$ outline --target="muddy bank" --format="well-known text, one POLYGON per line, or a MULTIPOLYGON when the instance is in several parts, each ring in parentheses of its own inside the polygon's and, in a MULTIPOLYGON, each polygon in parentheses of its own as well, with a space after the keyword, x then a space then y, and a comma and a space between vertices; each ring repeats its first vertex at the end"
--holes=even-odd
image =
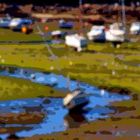
POLYGON ((0 115, 0 134, 8 134, 6 133, 10 134, 25 130, 27 131, 33 128, 32 127, 31 125, 36 124, 38 124, 42 122, 44 118, 44 114, 42 113, 36 112, 34 113, 17 113, 19 114, 15 113, 1 114, 0 115), (27 125, 29 126, 26 126, 27 125))
POLYGON ((82 125, 78 130, 76 129, 72 129, 65 132, 59 133, 54 133, 54 134, 38 136, 29 138, 24 138, 27 140, 27 139, 30 140, 35 139, 33 140, 45 139, 49 139, 60 140, 70 138, 68 139, 82 140, 89 139, 93 139, 98 140, 96 139, 104 140, 108 139, 113 140, 123 139, 124 140, 139 140, 140 132, 140 128, 139 121, 137 120, 127 119, 122 119, 118 121, 114 121, 110 119, 108 119, 104 121, 99 120, 95 122, 93 122, 89 124, 82 125))
POLYGON ((44 115, 43 113, 39 113, 35 112, 37 113, 18 113, 20 114, 15 113, 1 114, 0 115, 0 124, 6 125, 7 124, 35 124, 39 123, 43 120, 44 116, 44 115))
POLYGON ((110 117, 110 114, 114 114, 114 110, 113 110, 108 107, 112 102, 119 101, 128 100, 128 97, 126 100, 125 96, 121 95, 114 94, 114 96, 110 95, 101 96, 94 94, 90 96, 90 103, 84 108, 83 112, 80 113, 70 114, 68 110, 65 108, 63 106, 62 98, 36 98, 17 100, 5 101, 1 101, 0 103, 0 114, 5 111, 10 112, 18 112, 18 114, 22 114, 21 112, 25 112, 25 110, 31 113, 28 114, 34 114, 34 111, 40 110, 40 106, 41 106, 41 110, 44 114, 44 119, 43 116, 40 117, 34 115, 35 118, 32 117, 32 115, 28 117, 26 121, 24 120, 27 116, 25 117, 21 115, 19 120, 15 120, 14 118, 16 113, 12 113, 10 114, 14 114, 13 116, 14 117, 9 119, 9 118, 9 116, 3 116, 3 121, 7 117, 9 120, 5 126, 4 121, 3 123, 2 129, 3 129, 0 136, 4 139, 10 134, 8 133, 14 132, 20 137, 31 137, 37 135, 41 135, 59 132, 64 132, 65 134, 65 131, 77 128, 78 129, 83 125, 87 125, 93 122, 95 122, 99 119, 105 119, 110 117), (30 124, 32 123, 30 122, 34 123, 35 120, 36 124, 30 124), (11 119, 12 119, 12 125, 9 123, 11 123, 11 119), (39 120, 41 121, 39 123, 38 120, 39 120), (1 107, 2 105, 3 107, 2 109, 1 107), (13 109, 14 106, 14 111, 13 109))
POLYGON ((136 101, 134 100, 138 101, 140 98, 140 96, 136 93, 135 93, 130 90, 126 88, 121 87, 117 87, 103 86, 99 86, 100 89, 103 89, 113 93, 117 93, 121 95, 128 95, 132 97, 132 100, 136 101))
POLYGON ((122 95, 129 95, 133 93, 129 90, 130 89, 119 87, 111 87, 107 86, 109 87, 105 86, 99 86, 99 88, 109 91, 114 93, 118 93, 122 95))
POLYGON ((27 131, 31 129, 31 127, 11 127, 3 128, 5 127, 0 127, 0 134, 8 134, 6 133, 11 134, 21 131, 26 130, 27 131))
POLYGON ((110 114, 110 118, 104 119, 99 119, 95 122, 88 123, 81 125, 78 129, 74 128, 60 133, 55 133, 48 135, 42 135, 34 137, 24 139, 29 140, 35 139, 33 140, 46 139, 52 139, 57 140, 66 139, 66 138, 78 140, 93 139, 98 140, 96 139, 104 140, 108 139, 113 140, 117 140, 121 139, 126 140, 139 140, 140 138, 140 123, 139 119, 140 113, 138 107, 140 105, 139 101, 124 101, 124 103, 125 104, 121 105, 122 103, 121 102, 113 103, 114 106, 112 107, 116 108, 116 111, 115 112, 110 114), (136 108, 134 106, 135 104, 136 108))

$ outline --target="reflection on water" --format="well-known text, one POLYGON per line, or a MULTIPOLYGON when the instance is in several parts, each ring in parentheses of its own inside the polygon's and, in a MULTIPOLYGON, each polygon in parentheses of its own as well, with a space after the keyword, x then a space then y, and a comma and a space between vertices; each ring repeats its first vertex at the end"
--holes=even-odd
POLYGON ((67 125, 67 128, 75 128, 80 126, 81 124, 85 123, 89 122, 88 121, 85 116, 84 113, 85 112, 82 113, 83 112, 80 113, 68 113, 64 118, 64 123, 66 127, 67 125))
MULTIPOLYGON (((101 118, 105 118, 109 117, 109 114, 114 112, 115 111, 107 107, 110 105, 108 104, 114 101, 118 101, 127 100, 130 98, 127 96, 115 94, 110 94, 110 93, 106 91, 102 92, 102 90, 84 83, 80 83, 79 86, 86 92, 84 93, 90 94, 90 103, 84 108, 83 112, 79 112, 75 114, 70 114, 64 107, 63 109, 62 99, 60 98, 39 98, 25 99, 19 100, 5 101, 1 101, 0 104, 0 114, 5 113, 18 113, 35 111, 39 112, 43 112, 45 115, 43 121, 38 124, 30 124, 32 125, 26 124, 21 126, 20 124, 5 125, 5 127, 22 127, 24 128, 15 134, 21 137, 30 137, 34 135, 45 134, 47 134, 55 132, 63 131, 69 128, 79 127, 81 124, 96 120, 101 118), (28 130, 24 129, 25 127, 28 128, 32 128, 28 130)), ((56 89, 61 90, 65 90, 67 86, 67 78, 63 77, 62 75, 58 75, 50 73, 44 73, 31 70, 13 68, 12 70, 10 69, 0 71, 0 75, 14 77, 31 80, 30 81, 38 83, 52 86, 56 89)), ((77 81, 71 80, 70 83, 70 90, 73 90, 77 88, 77 81)), ((0 137, 4 137, 3 138, 7 136, 7 134, 1 134, 0 137)), ((1 125, 0 123, 0 127, 2 127, 1 125)))

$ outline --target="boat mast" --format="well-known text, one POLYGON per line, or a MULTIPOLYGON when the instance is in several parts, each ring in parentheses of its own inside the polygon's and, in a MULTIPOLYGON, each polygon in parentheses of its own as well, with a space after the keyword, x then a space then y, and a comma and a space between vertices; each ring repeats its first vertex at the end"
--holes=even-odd
POLYGON ((121 0, 122 12, 122 23, 125 30, 126 30, 126 19, 125 6, 125 0, 121 0))
POLYGON ((82 34, 83 32, 83 27, 82 29, 83 24, 82 17, 82 0, 79 0, 79 34, 82 34))

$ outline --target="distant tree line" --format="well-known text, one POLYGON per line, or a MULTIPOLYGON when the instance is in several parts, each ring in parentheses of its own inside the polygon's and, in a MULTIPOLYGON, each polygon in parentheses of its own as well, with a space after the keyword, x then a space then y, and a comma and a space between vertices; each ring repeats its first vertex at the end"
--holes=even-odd
MULTIPOLYGON (((79 0, 0 0, 0 2, 2 2, 10 4, 28 4, 41 5, 45 5, 43 4, 48 5, 52 5, 57 4, 61 6, 62 5, 68 6, 66 5, 73 6, 78 6, 79 2, 79 0)), ((115 3, 117 2, 118 3, 122 0, 83 0, 83 3, 95 3, 93 4, 97 3, 102 4, 108 3, 109 4, 115 3)), ((135 3, 140 1, 138 0, 125 0, 126 5, 127 4, 131 4, 132 2, 135 3)))

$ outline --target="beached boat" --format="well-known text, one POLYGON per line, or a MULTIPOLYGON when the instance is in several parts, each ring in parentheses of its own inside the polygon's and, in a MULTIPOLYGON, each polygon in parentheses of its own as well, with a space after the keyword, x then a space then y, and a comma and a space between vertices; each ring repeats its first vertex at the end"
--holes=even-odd
POLYGON ((74 34, 70 35, 67 35, 65 38, 65 43, 66 45, 74 48, 79 52, 81 52, 83 49, 84 48, 87 46, 87 39, 84 37, 78 34, 74 34))
POLYGON ((9 28, 10 22, 11 22, 11 18, 9 17, 3 17, 5 18, 0 18, 0 28, 9 28))
POLYGON ((105 36, 107 41, 114 43, 114 45, 120 44, 121 43, 125 41, 125 30, 122 24, 120 23, 115 23, 109 26, 111 27, 109 29, 105 31, 105 36))
POLYGON ((69 21, 70 22, 63 21, 65 20, 60 20, 59 23, 59 28, 64 28, 69 29, 73 28, 74 25, 73 22, 69 21))
POLYGON ((89 30, 91 31, 87 33, 88 39, 92 41, 99 42, 104 42, 105 40, 105 27, 103 26, 92 26, 91 30, 89 30))
POLYGON ((64 107, 71 111, 78 110, 84 109, 82 108, 87 105, 89 103, 89 99, 87 94, 86 94, 82 91, 79 89, 77 89, 72 92, 68 93, 64 99, 63 98, 63 103, 64 107))
POLYGON ((15 29, 21 29, 21 27, 27 25, 25 26, 30 25, 34 22, 30 19, 18 18, 13 18, 10 23, 9 26, 10 28, 15 29))
POLYGON ((130 33, 135 35, 140 34, 140 22, 133 22, 130 28, 130 33))

